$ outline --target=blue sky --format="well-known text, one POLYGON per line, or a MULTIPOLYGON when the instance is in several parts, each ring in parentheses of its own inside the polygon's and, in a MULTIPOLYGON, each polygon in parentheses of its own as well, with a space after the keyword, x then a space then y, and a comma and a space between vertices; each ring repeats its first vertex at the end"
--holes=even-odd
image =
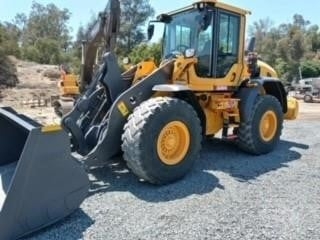
MULTIPOLYGON (((250 10, 253 14, 248 17, 248 24, 250 24, 257 20, 269 17, 276 25, 287 22, 291 22, 292 16, 296 13, 302 14, 306 19, 311 21, 311 23, 320 25, 320 4, 319 0, 300 1, 284 0, 270 0, 266 1, 254 0, 224 0, 223 2, 250 10)), ((72 14, 69 24, 74 30, 76 32, 81 23, 85 25, 93 14, 95 14, 104 9, 107 0, 80 0, 35 0, 42 4, 54 3, 56 5, 60 8, 68 8, 72 14)), ((31 0, 0 0, 0 21, 11 21, 17 13, 21 13, 22 12, 28 14, 30 10, 32 2, 31 0)), ((168 11, 191 4, 194 0, 149 0, 151 4, 154 8, 157 14, 168 11)))

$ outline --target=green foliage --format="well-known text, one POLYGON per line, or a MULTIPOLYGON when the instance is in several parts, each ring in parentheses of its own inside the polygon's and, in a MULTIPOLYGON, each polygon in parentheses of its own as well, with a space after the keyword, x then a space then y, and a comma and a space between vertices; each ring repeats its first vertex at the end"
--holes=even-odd
POLYGON ((124 56, 128 55, 134 47, 141 43, 145 38, 145 34, 143 28, 148 18, 152 17, 154 14, 154 10, 151 6, 148 0, 121 0, 121 19, 120 30, 118 40, 118 54, 124 56))
POLYGON ((0 24, 0 86, 5 86, 12 87, 16 85, 18 81, 16 74, 16 70, 14 65, 10 62, 9 58, 6 55, 17 53, 19 53, 19 50, 17 46, 15 41, 12 39, 13 37, 7 28, 7 23, 6 25, 0 24))
POLYGON ((76 74, 80 74, 81 60, 82 59, 78 57, 77 53, 77 49, 71 48, 73 49, 69 49, 67 52, 63 52, 61 56, 61 61, 60 63, 65 65, 68 66, 68 67, 72 73, 76 74))
POLYGON ((313 77, 319 75, 315 62, 320 59, 320 37, 319 26, 315 25, 310 25, 309 21, 304 19, 302 15, 294 14, 292 23, 282 24, 275 28, 270 20, 271 19, 264 19, 254 23, 249 29, 250 36, 256 36, 256 50, 262 58, 265 61, 275 68, 282 78, 286 81, 290 82, 296 79, 300 78, 299 67, 301 67, 302 77, 313 77))
POLYGON ((39 52, 39 58, 38 62, 44 63, 55 64, 59 63, 61 59, 61 56, 59 42, 56 40, 49 38, 45 38, 45 37, 40 39, 35 43, 35 47, 39 52))
POLYGON ((27 46, 23 46, 21 50, 22 52, 22 58, 25 59, 29 60, 30 61, 38 62, 39 60, 39 55, 40 55, 39 51, 35 46, 29 45, 27 46))
POLYGON ((31 61, 48 64, 58 64, 61 62, 62 58, 62 54, 60 49, 59 44, 56 40, 44 38, 37 40, 37 42, 33 45, 27 45, 22 47, 22 57, 31 61))
POLYGON ((308 60, 303 62, 302 61, 301 67, 301 71, 303 78, 317 77, 320 76, 320 61, 318 60, 308 60))
POLYGON ((21 46, 22 57, 25 59, 47 64, 59 64, 61 60, 62 52, 65 52, 69 47, 71 43, 71 38, 67 24, 70 17, 70 12, 66 9, 60 9, 53 4, 43 5, 34 1, 32 3, 31 10, 28 16, 24 14, 17 14, 15 18, 15 26, 20 32, 18 42, 20 42, 21 46))
POLYGON ((13 24, 7 22, 3 24, 0 23, 0 52, 4 55, 14 55, 18 57, 20 56, 20 50, 18 45, 19 31, 13 24))
POLYGON ((0 86, 13 87, 18 83, 18 79, 16 75, 16 70, 15 66, 10 60, 8 57, 1 55, 0 56, 0 86))
POLYGON ((132 63, 136 64, 144 60, 152 58, 155 60, 156 64, 159 64, 161 60, 161 43, 146 44, 144 43, 142 44, 141 44, 132 49, 131 54, 130 52, 129 57, 132 63))

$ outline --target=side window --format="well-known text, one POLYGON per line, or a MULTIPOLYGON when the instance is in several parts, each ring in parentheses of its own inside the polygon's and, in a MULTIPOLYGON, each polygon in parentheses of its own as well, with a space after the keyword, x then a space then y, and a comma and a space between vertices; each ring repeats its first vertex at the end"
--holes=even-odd
POLYGON ((196 40, 195 47, 197 58, 198 58, 198 62, 195 67, 196 72, 199 77, 212 77, 212 60, 214 44, 213 39, 213 26, 212 22, 213 14, 212 12, 209 12, 205 17, 201 15, 202 19, 206 18, 205 22, 204 27, 200 24, 198 24, 198 29, 195 34, 196 34, 196 40))
POLYGON ((233 64, 238 61, 239 42, 239 38, 240 30, 239 32, 240 24, 240 17, 232 14, 224 13, 219 13, 218 47, 217 60, 216 73, 216 77, 219 78, 226 76, 233 64))

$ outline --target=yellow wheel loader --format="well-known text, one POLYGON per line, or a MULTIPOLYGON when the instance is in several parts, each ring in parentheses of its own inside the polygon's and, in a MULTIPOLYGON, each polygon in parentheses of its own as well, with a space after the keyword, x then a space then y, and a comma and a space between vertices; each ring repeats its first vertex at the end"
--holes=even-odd
MULTIPOLYGON (((201 148, 201 141, 209 137, 217 137, 236 142, 239 147, 250 154, 266 154, 273 150, 279 142, 284 119, 296 119, 298 112, 298 103, 293 99, 288 99, 282 83, 277 77, 276 72, 268 65, 258 60, 256 54, 251 51, 245 54, 245 19, 249 12, 214 0, 203 0, 179 10, 160 15, 156 21, 165 24, 163 39, 163 58, 161 64, 157 66, 149 61, 142 62, 122 74, 114 54, 109 52, 104 55, 104 61, 93 78, 87 79, 90 83, 85 93, 79 98, 71 112, 64 116, 61 123, 62 130, 57 126, 42 126, 8 108, 2 108, 0 112, 1 176, 2 184, 0 222, 0 239, 14 239, 51 223, 65 216, 77 208, 85 197, 85 193, 88 188, 88 180, 81 165, 92 166, 102 165, 115 155, 122 154, 128 166, 137 177, 154 184, 165 184, 178 180, 188 173, 197 159, 201 148)), ((148 30, 149 39, 153 36, 154 26, 151 21, 148 30)))
POLYGON ((57 116, 61 117, 70 111, 73 107, 76 100, 80 95, 79 79, 78 81, 79 76, 68 72, 63 69, 61 69, 61 78, 58 83, 59 92, 59 96, 53 96, 51 97, 52 101, 52 105, 57 116))

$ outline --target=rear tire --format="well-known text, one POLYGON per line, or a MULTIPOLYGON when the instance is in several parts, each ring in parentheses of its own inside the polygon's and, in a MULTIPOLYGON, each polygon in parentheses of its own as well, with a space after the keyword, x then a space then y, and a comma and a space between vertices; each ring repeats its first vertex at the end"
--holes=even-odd
POLYGON ((308 103, 312 103, 313 101, 313 97, 311 95, 307 94, 304 96, 304 102, 308 103))
POLYGON ((62 118, 63 114, 63 110, 61 105, 59 101, 55 101, 54 103, 53 101, 53 105, 52 103, 54 110, 55 114, 60 118, 62 118))
POLYGON ((166 184, 177 180, 183 177, 191 168, 194 162, 197 158, 201 147, 202 132, 199 118, 193 108, 186 102, 179 99, 164 97, 158 97, 147 100, 137 107, 129 117, 124 129, 122 137, 122 149, 124 153, 124 158, 132 172, 141 178, 151 183, 158 184, 166 184))
POLYGON ((254 105, 250 116, 249 116, 247 121, 241 121, 240 126, 238 130, 238 138, 237 142, 239 147, 243 150, 249 153, 257 155, 265 154, 271 152, 275 148, 279 141, 283 125, 283 114, 281 105, 277 98, 273 96, 269 95, 263 96, 258 96, 254 105))

